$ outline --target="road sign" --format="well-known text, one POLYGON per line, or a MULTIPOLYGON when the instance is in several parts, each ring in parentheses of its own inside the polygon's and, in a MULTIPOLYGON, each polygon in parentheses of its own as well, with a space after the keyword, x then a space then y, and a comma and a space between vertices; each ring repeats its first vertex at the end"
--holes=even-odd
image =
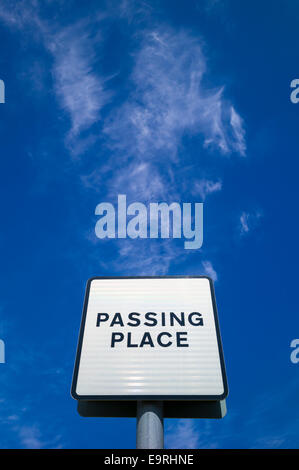
POLYGON ((208 277, 202 276, 193 277, 174 276, 170 277, 122 277, 108 278, 98 277, 88 280, 72 387, 72 395, 75 399, 87 401, 106 400, 160 400, 223 401, 227 394, 227 383, 214 294, 213 283, 208 277))

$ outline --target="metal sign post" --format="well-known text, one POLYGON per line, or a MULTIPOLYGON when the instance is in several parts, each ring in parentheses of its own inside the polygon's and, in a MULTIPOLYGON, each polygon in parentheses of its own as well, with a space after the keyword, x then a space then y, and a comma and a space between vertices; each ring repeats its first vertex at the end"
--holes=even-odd
POLYGON ((137 417, 136 440, 136 449, 164 449, 164 431, 163 408, 163 402, 159 401, 137 401, 137 417))

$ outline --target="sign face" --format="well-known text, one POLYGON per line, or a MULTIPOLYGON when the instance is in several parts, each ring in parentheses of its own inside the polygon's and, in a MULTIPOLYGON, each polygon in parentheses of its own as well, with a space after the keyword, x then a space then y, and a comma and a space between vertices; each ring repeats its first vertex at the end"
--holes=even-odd
POLYGON ((144 400, 148 399, 167 400, 223 400, 228 392, 213 286, 212 281, 206 276, 192 277, 175 276, 171 277, 137 277, 93 278, 88 280, 72 387, 72 396, 78 400, 144 400))

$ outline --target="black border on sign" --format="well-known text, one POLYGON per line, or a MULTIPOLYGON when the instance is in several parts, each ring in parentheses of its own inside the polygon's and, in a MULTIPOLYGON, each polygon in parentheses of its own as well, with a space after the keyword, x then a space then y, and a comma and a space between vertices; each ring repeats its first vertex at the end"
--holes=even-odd
POLYGON ((71 396, 77 400, 103 400, 107 401, 112 400, 132 400, 136 401, 143 400, 157 400, 161 401, 178 400, 188 401, 201 400, 209 401, 222 400, 226 398, 228 394, 228 387, 222 344, 219 325, 217 308, 213 283, 212 279, 210 277, 202 275, 168 275, 164 276, 97 276, 90 278, 87 282, 84 303, 78 343, 71 390, 71 396), (189 278, 193 279, 204 278, 209 280, 210 288, 211 292, 215 324, 218 346, 222 375, 224 391, 222 395, 129 395, 78 395, 76 392, 79 367, 83 340, 88 303, 91 282, 94 280, 117 279, 175 279, 177 278, 189 278))

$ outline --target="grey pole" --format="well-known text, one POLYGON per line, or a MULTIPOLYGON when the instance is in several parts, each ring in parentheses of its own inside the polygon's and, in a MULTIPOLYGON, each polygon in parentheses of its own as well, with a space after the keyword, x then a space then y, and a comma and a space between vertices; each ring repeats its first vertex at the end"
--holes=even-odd
POLYGON ((137 418, 136 441, 136 449, 164 449, 164 433, 163 410, 163 401, 137 401, 137 418))

